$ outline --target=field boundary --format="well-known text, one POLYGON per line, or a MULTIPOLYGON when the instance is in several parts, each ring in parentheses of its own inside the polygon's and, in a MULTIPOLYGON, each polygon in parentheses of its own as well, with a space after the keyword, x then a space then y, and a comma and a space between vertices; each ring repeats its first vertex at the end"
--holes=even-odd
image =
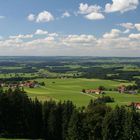
POLYGON ((98 97, 94 97, 96 96, 89 94, 80 92, 84 95, 86 95, 92 97, 96 99, 98 97))

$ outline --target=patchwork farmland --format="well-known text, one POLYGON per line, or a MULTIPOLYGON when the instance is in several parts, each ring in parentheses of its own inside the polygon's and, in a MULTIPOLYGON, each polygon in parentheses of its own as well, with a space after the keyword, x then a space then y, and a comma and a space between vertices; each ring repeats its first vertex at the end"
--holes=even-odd
MULTIPOLYGON (((134 83, 125 82, 121 82, 108 80, 92 79, 87 79, 81 78, 83 79, 78 78, 80 79, 38 79, 36 80, 40 82, 44 81, 45 82, 45 86, 34 88, 25 88, 25 90, 28 94, 29 96, 33 98, 37 97, 38 99, 42 101, 51 99, 57 101, 63 101, 70 100, 74 102, 77 106, 86 106, 92 98, 93 100, 103 95, 90 94, 86 94, 82 93, 82 89, 89 89, 94 88, 92 89, 97 89, 98 87, 103 85, 106 89, 112 89, 116 88, 121 85, 130 85, 134 83)), ((135 95, 125 94, 121 94, 117 91, 105 91, 105 95, 103 96, 112 96, 110 97, 114 98, 115 102, 110 104, 111 106, 120 105, 124 105, 129 104, 133 101, 140 102, 140 96, 139 94, 135 95)))

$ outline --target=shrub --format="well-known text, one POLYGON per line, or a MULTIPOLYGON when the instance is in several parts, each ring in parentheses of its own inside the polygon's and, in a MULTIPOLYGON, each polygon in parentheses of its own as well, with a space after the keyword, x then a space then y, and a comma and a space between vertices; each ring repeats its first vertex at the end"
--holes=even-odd
POLYGON ((109 103, 114 102, 114 99, 109 96, 103 96, 101 97, 100 97, 95 100, 94 99, 94 103, 109 103))

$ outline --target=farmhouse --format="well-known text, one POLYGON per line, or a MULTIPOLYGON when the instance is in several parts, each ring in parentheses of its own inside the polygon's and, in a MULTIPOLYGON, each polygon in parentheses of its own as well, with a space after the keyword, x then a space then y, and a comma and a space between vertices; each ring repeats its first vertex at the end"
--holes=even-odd
POLYGON ((126 86, 124 85, 122 85, 118 87, 118 89, 119 93, 123 93, 126 92, 126 86))
POLYGON ((131 103, 131 106, 133 106, 137 109, 140 109, 140 103, 131 103))
POLYGON ((86 92, 84 93, 93 93, 98 94, 102 94, 102 90, 96 89, 89 89, 84 91, 86 92))
POLYGON ((124 85, 120 86, 118 88, 119 93, 124 93, 133 94, 137 94, 137 91, 135 90, 128 90, 126 86, 124 85))
POLYGON ((21 82, 19 85, 19 87, 25 87, 34 88, 39 86, 39 83, 36 81, 23 81, 25 82, 21 82))
POLYGON ((9 84, 8 87, 10 88, 14 88, 18 87, 18 84, 9 84))

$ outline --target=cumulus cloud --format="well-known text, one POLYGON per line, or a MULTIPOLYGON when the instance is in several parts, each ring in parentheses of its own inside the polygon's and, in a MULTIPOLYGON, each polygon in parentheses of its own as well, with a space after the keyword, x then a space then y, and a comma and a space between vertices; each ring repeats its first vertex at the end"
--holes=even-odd
POLYGON ((129 30, 136 28, 139 32, 140 30, 140 23, 134 23, 136 24, 130 23, 123 23, 119 24, 119 25, 129 30))
POLYGON ((90 7, 87 3, 83 4, 85 3, 80 3, 79 9, 79 13, 84 14, 92 13, 93 12, 98 12, 96 13, 101 12, 101 8, 102 9, 100 6, 96 5, 90 5, 90 7))
POLYGON ((20 34, 16 36, 9 36, 10 39, 26 39, 33 38, 33 35, 32 34, 28 34, 24 35, 20 34))
POLYGON ((34 21, 35 19, 35 15, 33 14, 29 14, 27 18, 29 21, 34 21))
POLYGON ((136 9, 139 4, 139 0, 112 0, 112 3, 107 3, 105 6, 105 12, 109 13, 112 12, 121 12, 121 13, 132 10, 136 9))
POLYGON ((140 34, 131 34, 130 33, 129 38, 134 39, 140 39, 140 34))
POLYGON ((99 13, 95 13, 93 12, 85 16, 87 19, 91 20, 95 20, 104 19, 105 18, 103 14, 99 13))
POLYGON ((115 38, 119 36, 121 32, 120 30, 116 29, 112 29, 109 33, 105 33, 103 36, 103 38, 115 38))
POLYGON ((128 23, 124 23, 118 24, 121 26, 127 29, 133 29, 134 27, 133 23, 129 23, 128 21, 128 23))
POLYGON ((47 38, 43 38, 35 39, 31 41, 26 42, 23 44, 20 45, 23 46, 23 45, 27 47, 34 47, 32 46, 38 47, 43 46, 41 47, 46 47, 46 46, 49 47, 53 45, 54 43, 54 38, 52 37, 45 37, 47 38), (49 46, 47 46, 47 45, 48 45, 49 46))
POLYGON ((127 29, 122 33, 126 34, 130 32, 130 29, 127 29))
POLYGON ((53 15, 49 12, 48 11, 44 11, 40 13, 39 13, 36 19, 36 22, 49 22, 54 20, 54 19, 53 15))
POLYGON ((82 49, 84 47, 91 47, 96 44, 96 39, 94 35, 90 35, 82 34, 80 35, 69 35, 63 38, 61 42, 63 47, 64 46, 65 46, 73 48, 78 48, 76 47, 80 48, 79 47, 82 49))
POLYGON ((140 23, 136 23, 138 24, 135 24, 136 29, 139 31, 140 31, 140 23))
POLYGON ((113 29, 109 32, 105 33, 102 37, 96 37, 95 35, 91 34, 79 34, 65 35, 54 33, 47 33, 44 38, 44 36, 35 36, 34 38, 35 33, 38 32, 40 35, 42 31, 44 32, 44 30, 39 29, 38 31, 37 31, 32 34, 27 34, 14 36, 10 36, 7 38, 0 40, 0 47, 1 51, 0 54, 11 55, 16 55, 14 54, 23 55, 74 55, 98 55, 102 56, 103 54, 110 55, 115 55, 126 54, 124 55, 131 54, 131 56, 133 51, 134 56, 136 51, 138 56, 139 56, 140 48, 140 34, 133 34, 127 35, 122 33, 125 33, 124 32, 117 29, 113 29), (122 34, 125 36, 120 35, 122 34))
POLYGON ((127 37, 118 37, 114 38, 99 38, 98 41, 97 46, 102 49, 105 50, 103 49, 107 50, 112 51, 112 52, 117 50, 117 49, 122 51, 122 49, 127 50, 128 49, 132 49, 132 46, 130 44, 131 42, 129 38, 127 37))
POLYGON ((86 18, 90 20, 95 20, 104 19, 105 18, 101 11, 102 8, 100 6, 96 5, 90 5, 90 7, 87 3, 83 4, 85 3, 80 3, 79 8, 79 9, 78 13, 81 14, 85 15, 85 19, 86 18))
POLYGON ((66 11, 62 14, 62 18, 69 17, 71 16, 69 12, 67 11, 66 11))
POLYGON ((51 37, 57 37, 59 35, 56 33, 49 33, 48 35, 51 37))
POLYGON ((43 30, 39 29, 37 29, 35 33, 37 35, 44 35, 48 34, 48 31, 43 30))
POLYGON ((49 22, 54 20, 54 16, 48 11, 42 11, 44 12, 40 12, 38 15, 30 14, 29 14, 27 18, 28 18, 29 21, 36 21, 37 23, 44 22, 49 22))
MULTIPOLYGON (((8 38, 10 39, 2 40, 0 42, 0 46, 4 48, 4 47, 8 47, 13 48, 11 47, 16 47, 20 46, 23 42, 23 40, 18 38, 8 38)), ((7 51, 8 51, 8 50, 7 49, 7 51)))
POLYGON ((82 43, 94 41, 97 39, 92 35, 87 35, 84 34, 80 35, 68 35, 63 41, 74 43, 82 43))

